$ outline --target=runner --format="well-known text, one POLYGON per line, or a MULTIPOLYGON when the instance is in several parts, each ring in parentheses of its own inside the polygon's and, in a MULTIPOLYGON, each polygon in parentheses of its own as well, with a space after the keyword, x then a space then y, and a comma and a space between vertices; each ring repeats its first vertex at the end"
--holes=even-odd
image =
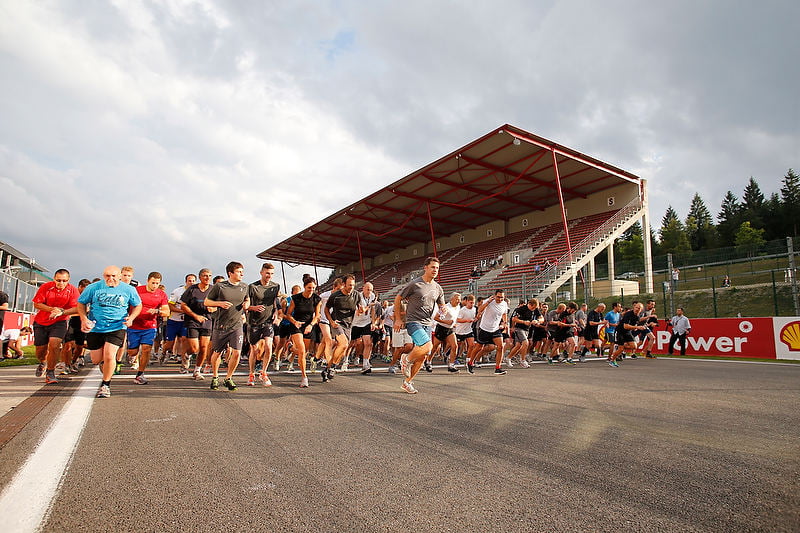
MULTIPOLYGON (((76 315, 71 316, 68 322, 68 326, 62 349, 62 360, 70 359, 70 369, 73 373, 77 373, 80 367, 84 366, 85 334, 81 328, 81 318, 77 314, 77 307, 76 309, 76 315)), ((91 282, 89 279, 81 279, 77 287, 80 294, 91 282)))
POLYGON ((616 330, 621 317, 620 313, 621 305, 619 302, 613 302, 611 309, 605 316, 605 342, 602 347, 602 351, 608 346, 608 361, 611 361, 611 357, 616 345, 616 330))
POLYGON ((519 354, 521 366, 524 368, 529 368, 529 364, 526 359, 529 345, 529 335, 534 323, 533 313, 538 307, 538 300, 534 298, 528 300, 526 304, 521 305, 513 311, 511 316, 512 336, 515 344, 508 355, 509 366, 511 366, 511 361, 514 356, 519 354))
MULTIPOLYGON (((643 353, 648 358, 655 358, 651 352, 656 340, 654 332, 658 325, 658 320, 656 312, 656 302, 653 299, 647 300, 645 309, 639 315, 639 321, 640 325, 645 325, 646 329, 641 331, 638 335, 641 345, 639 354, 643 353)), ((631 358, 636 358, 638 354, 634 353, 631 358)))
POLYGON ((508 372, 501 368, 504 353, 503 328, 507 324, 509 307, 505 298, 504 289, 496 289, 493 298, 488 298, 477 311, 478 328, 476 338, 476 342, 468 359, 467 366, 469 372, 474 375, 475 362, 495 349, 496 350, 494 375, 503 375, 508 372))
POLYGON ((249 309, 249 288, 242 280, 244 273, 244 268, 241 263, 233 261, 226 265, 227 279, 212 285, 204 301, 204 305, 208 308, 216 308, 211 341, 212 345, 212 353, 211 357, 212 373, 211 390, 218 390, 219 386, 218 373, 223 353, 229 352, 226 370, 226 377, 223 383, 229 391, 235 391, 237 387, 232 379, 233 373, 238 365, 243 341, 243 313, 249 309))
MULTIPOLYGON (((118 350, 116 356, 116 365, 114 373, 116 375, 120 374, 123 366, 123 358, 126 352, 127 334, 126 328, 123 332, 123 341, 118 350)), ((121 268, 120 281, 123 283, 129 285, 134 288, 138 286, 138 281, 133 280, 134 270, 133 266, 124 266, 121 268)), ((137 361, 129 360, 131 367, 135 367, 137 361)))
POLYGON ((133 322, 128 331, 128 360, 138 360, 137 374, 133 380, 135 384, 144 385, 149 383, 143 374, 149 363, 156 333, 158 316, 167 317, 170 313, 167 295, 159 287, 163 276, 158 272, 150 272, 146 284, 137 286, 136 291, 142 301, 142 310, 133 322))
POLYGON ((321 297, 314 292, 316 288, 316 280, 309 275, 305 280, 303 291, 293 296, 286 314, 291 325, 290 334, 292 349, 300 368, 301 374, 301 388, 307 388, 309 385, 306 373, 306 357, 312 337, 312 329, 320 320, 321 297))
POLYGON ((583 334, 583 346, 581 350, 579 358, 583 363, 587 354, 595 347, 598 358, 602 355, 601 341, 599 335, 599 329, 606 323, 603 316, 607 305, 603 303, 598 303, 597 307, 587 313, 586 324, 583 334))
POLYGON ((142 308, 141 299, 132 286, 121 282, 121 272, 118 266, 108 266, 103 273, 103 280, 90 284, 78 297, 77 311, 81 318, 83 331, 87 333, 86 339, 87 347, 91 352, 91 356, 93 364, 102 364, 102 381, 97 393, 97 398, 107 398, 111 396, 110 383, 116 369, 116 354, 125 341, 125 327, 130 327, 142 308))
POLYGON ((350 342, 353 317, 357 314, 367 312, 366 307, 360 305, 362 300, 355 290, 355 279, 353 275, 346 275, 343 279, 343 284, 339 290, 332 292, 325 305, 324 313, 330 325, 331 335, 336 344, 330 356, 326 353, 326 367, 321 371, 323 383, 333 379, 335 366, 341 361, 349 347, 350 342))
POLYGON ((435 353, 441 348, 443 360, 448 362, 448 371, 452 373, 458 373, 459 371, 455 366, 455 361, 457 357, 458 345, 454 329, 461 307, 461 297, 460 293, 454 292, 451 296, 449 303, 445 305, 445 311, 441 312, 435 313, 433 318, 436 324, 432 341, 432 352, 425 358, 424 367, 427 372, 432 372, 432 367, 431 362, 435 353), (449 361, 446 355, 449 349, 449 361))
POLYGON ((550 362, 558 362, 561 354, 565 352, 566 356, 563 360, 564 363, 572 365, 575 364, 572 358, 576 346, 574 333, 577 326, 575 317, 578 307, 574 301, 567 304, 560 304, 557 308, 558 315, 556 319, 551 321, 551 325, 555 326, 553 333, 553 346, 551 350, 550 362))
MULTIPOLYGON (((281 361, 287 352, 290 345, 291 328, 291 324, 288 318, 287 313, 292 297, 302 291, 302 287, 298 285, 294 285, 291 289, 291 295, 284 295, 281 299, 281 311, 283 318, 279 324, 278 333, 279 338, 275 347, 275 356, 274 371, 279 371, 281 365, 281 361)), ((288 364, 287 371, 291 372, 293 369, 293 363, 291 357, 286 359, 288 364)))
POLYGON ((280 290, 280 285, 272 281, 275 266, 270 263, 263 263, 260 272, 261 278, 248 286, 250 305, 247 314, 247 328, 248 338, 251 349, 248 359, 249 369, 248 386, 255 386, 255 369, 257 360, 261 360, 262 364, 259 376, 263 386, 271 386, 272 384, 267 372, 272 355, 276 319, 279 323, 283 314, 276 309, 276 303, 280 290))
POLYGON ((359 346, 361 349, 361 359, 362 369, 361 373, 365 375, 371 373, 371 365, 370 361, 372 354, 373 341, 372 340, 372 332, 374 327, 375 313, 375 307, 378 303, 376 294, 373 291, 373 286, 371 282, 367 282, 362 286, 360 306, 366 308, 366 312, 358 314, 353 318, 351 346, 355 348, 356 357, 358 357, 359 346))
MULTIPOLYGON (((43 284, 37 291, 33 299, 34 306, 38 311, 33 319, 34 340, 36 355, 39 362, 36 372, 37 377, 41 376, 42 369, 46 364, 45 384, 51 384, 58 383, 55 373, 56 362, 61 358, 61 346, 67 333, 68 321, 69 316, 76 313, 79 294, 78 288, 69 283, 70 277, 69 271, 65 269, 60 269, 55 272, 53 281, 43 284)), ((69 373, 65 365, 64 374, 69 373)))
POLYGON ((463 356, 465 363, 467 355, 474 344, 474 332, 475 318, 477 309, 475 306, 475 297, 471 294, 467 294, 463 299, 464 306, 461 307, 454 329, 458 343, 457 352, 459 357, 463 356))
POLYGON ((321 300, 321 310, 319 327, 321 334, 321 342, 318 344, 315 356, 316 360, 322 360, 323 364, 327 364, 331 359, 333 349, 334 341, 331 335, 330 324, 325 311, 328 299, 332 293, 338 291, 341 287, 343 283, 341 277, 336 277, 333 282, 332 289, 324 292, 320 294, 321 300))
POLYGON ((619 366, 616 360, 623 350, 633 354, 636 348, 636 342, 634 336, 636 332, 646 330, 647 326, 639 325, 639 315, 643 309, 643 305, 637 301, 633 301, 633 308, 628 311, 621 317, 619 322, 620 327, 617 328, 616 348, 611 356, 610 366, 615 367, 619 366))
POLYGON ((195 358, 195 367, 192 378, 196 381, 204 380, 202 372, 203 364, 209 355, 212 326, 212 322, 210 318, 211 312, 204 302, 210 290, 212 275, 211 270, 203 267, 198 274, 199 282, 185 290, 180 297, 181 306, 187 331, 186 336, 186 350, 181 362, 180 373, 184 374, 188 372, 188 368, 193 357, 195 358))
POLYGON ((187 352, 186 342, 187 332, 187 328, 183 311, 181 305, 181 295, 193 285, 197 283, 197 275, 189 273, 185 277, 185 283, 172 291, 169 297, 168 303, 170 311, 170 315, 166 322, 165 336, 165 340, 160 361, 162 364, 170 360, 173 355, 180 358, 182 367, 187 367, 185 356, 187 352))
POLYGON ((432 318, 436 305, 442 313, 445 305, 442 288, 435 280, 438 274, 440 263, 435 257, 428 257, 424 263, 422 276, 414 279, 405 286, 397 295, 394 302, 394 330, 397 334, 404 326, 414 343, 414 347, 408 355, 401 358, 401 366, 404 378, 401 388, 410 395, 418 392, 412 381, 419 371, 432 346, 431 337, 432 318), (405 317, 402 314, 403 300, 407 301, 405 317))

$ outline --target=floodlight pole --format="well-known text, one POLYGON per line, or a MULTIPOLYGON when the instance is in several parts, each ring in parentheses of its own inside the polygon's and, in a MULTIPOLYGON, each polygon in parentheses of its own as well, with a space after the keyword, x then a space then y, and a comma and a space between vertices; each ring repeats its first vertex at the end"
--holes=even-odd
POLYGON ((432 243, 433 249, 433 253, 434 259, 435 257, 438 263, 438 257, 436 243, 435 235, 433 226, 430 206, 430 202, 428 200, 427 205, 427 209, 429 225, 431 233, 432 243))
POLYGON ((800 307, 798 299, 798 289, 796 277, 796 266, 794 256, 792 237, 787 237, 787 244, 789 259, 790 281, 792 293, 792 297, 794 312, 794 316, 800 316, 800 307))
POLYGON ((364 265, 362 252, 360 240, 360 232, 357 230, 356 232, 358 247, 360 263, 362 275, 362 282, 366 284, 366 279, 364 265))
POLYGON ((674 294, 675 284, 672 279, 673 263, 673 257, 671 253, 667 253, 667 265, 669 285, 669 290, 670 308, 671 316, 675 316, 674 294))
POLYGON ((284 290, 288 291, 287 292, 287 294, 290 293, 289 289, 286 282, 285 273, 284 263, 285 262, 281 261, 281 268, 284 287, 284 290))

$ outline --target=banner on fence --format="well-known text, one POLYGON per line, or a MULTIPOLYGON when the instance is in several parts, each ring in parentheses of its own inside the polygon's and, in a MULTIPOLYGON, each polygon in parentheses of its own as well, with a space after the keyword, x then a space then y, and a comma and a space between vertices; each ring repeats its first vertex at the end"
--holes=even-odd
MULTIPOLYGON (((691 330, 687 338, 686 355, 776 359, 800 359, 800 317, 750 317, 746 318, 714 318, 700 319, 690 318, 691 330)), ((671 331, 662 327, 656 332, 658 353, 665 353, 668 348, 671 331)), ((680 353, 676 342, 675 352, 680 353)))

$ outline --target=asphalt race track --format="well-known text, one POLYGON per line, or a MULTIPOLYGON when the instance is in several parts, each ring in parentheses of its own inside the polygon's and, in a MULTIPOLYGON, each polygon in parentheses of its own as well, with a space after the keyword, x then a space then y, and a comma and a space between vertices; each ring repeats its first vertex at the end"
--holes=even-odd
MULTIPOLYGON (((506 376, 495 376, 486 364, 473 377, 465 371, 451 376, 442 366, 414 380, 420 394, 408 395, 400 390, 401 378, 378 369, 368 377, 352 372, 324 385, 315 374, 308 389, 298 389, 299 374, 272 374, 273 387, 244 387, 246 377, 238 377, 239 391, 209 391, 209 379, 198 384, 170 369, 153 368, 148 386, 133 385, 132 374, 114 377, 110 399, 92 400, 87 423, 41 530, 46 531, 359 531, 716 531, 800 531, 800 365, 661 359, 625 360, 617 370, 598 360, 573 366, 536 364, 529 369, 512 368, 506 376)), ((85 370, 69 382, 53 386, 62 389, 0 451, 0 483, 5 489, 87 374, 93 388, 97 372, 85 370)), ((12 513, 27 513, 27 498, 20 498, 12 513)))

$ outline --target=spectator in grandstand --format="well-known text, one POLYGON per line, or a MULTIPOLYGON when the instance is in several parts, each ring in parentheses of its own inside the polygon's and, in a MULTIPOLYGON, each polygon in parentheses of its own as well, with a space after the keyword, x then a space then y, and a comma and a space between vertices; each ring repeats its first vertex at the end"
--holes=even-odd
POLYGON ((676 315, 670 319, 669 326, 672 330, 672 331, 669 343, 668 352, 671 356, 674 352, 674 346, 676 341, 680 341, 681 351, 682 357, 686 352, 686 337, 691 328, 689 320, 684 314, 684 310, 682 307, 678 307, 676 311, 676 315))
POLYGON ((725 288, 729 288, 731 287, 731 283, 730 279, 728 275, 725 275, 725 276, 722 283, 722 287, 725 288))

